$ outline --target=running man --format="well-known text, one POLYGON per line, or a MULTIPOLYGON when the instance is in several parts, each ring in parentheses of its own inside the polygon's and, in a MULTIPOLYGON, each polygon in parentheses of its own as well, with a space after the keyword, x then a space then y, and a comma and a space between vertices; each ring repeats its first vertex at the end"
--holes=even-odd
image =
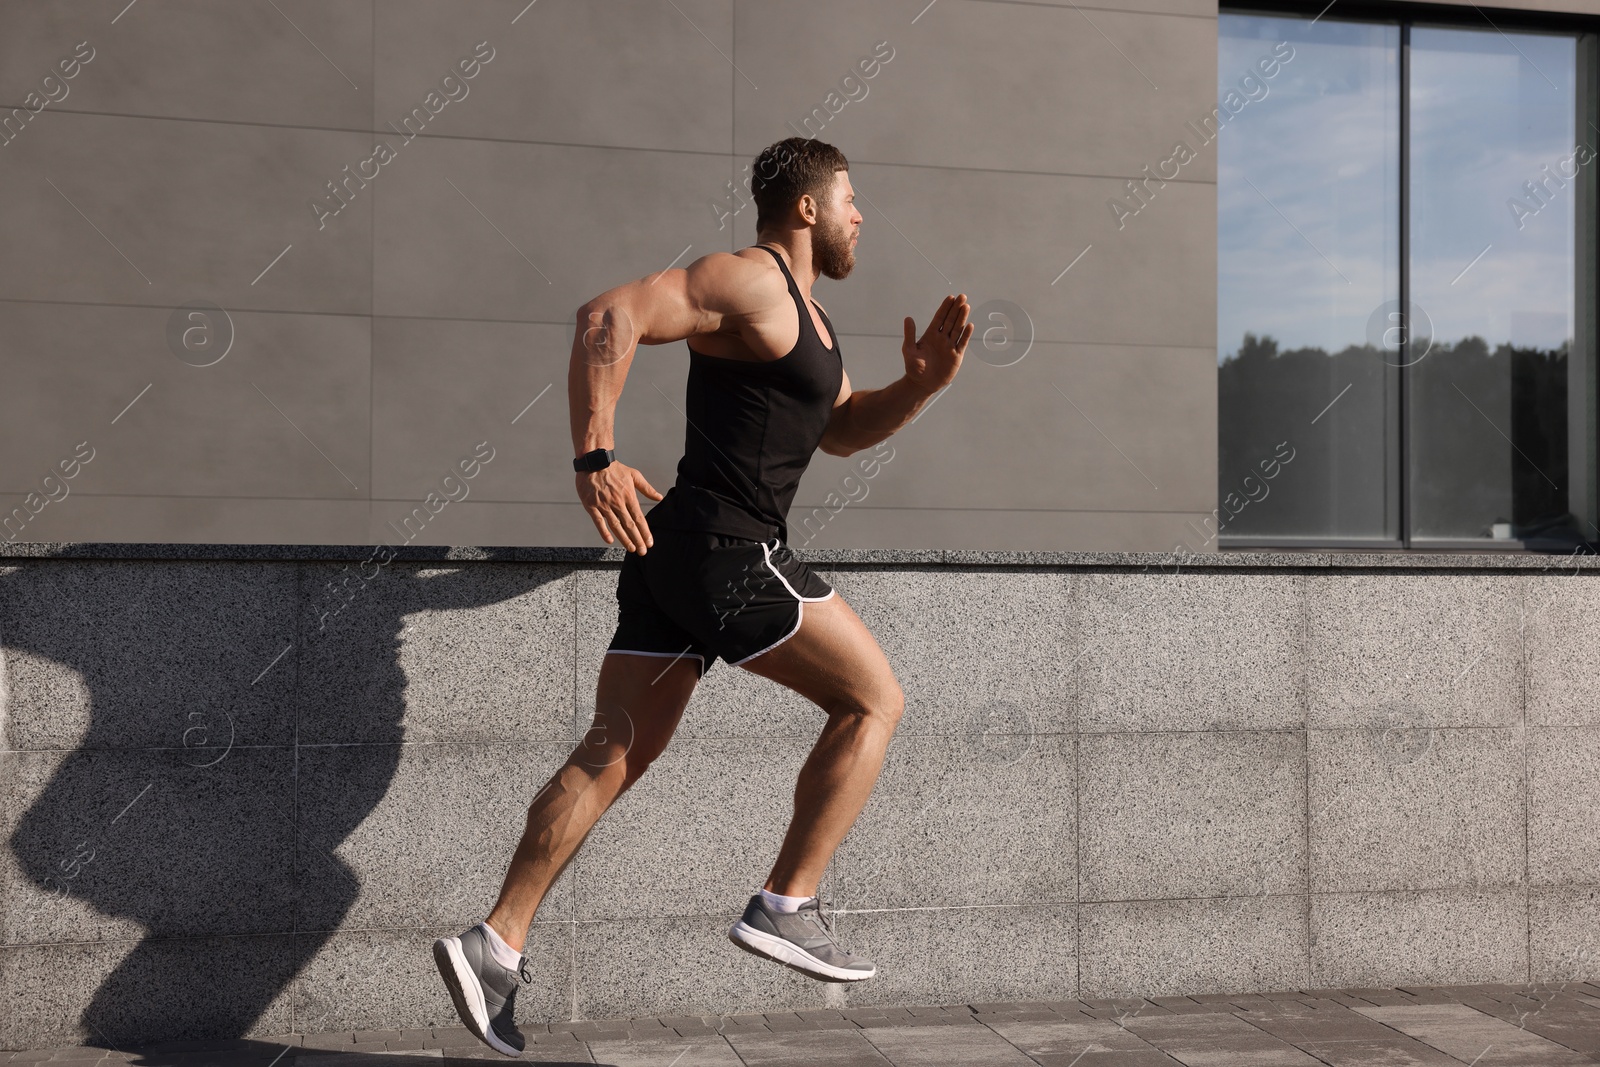
POLYGON ((797 780, 793 817, 772 871, 728 934, 737 946, 823 981, 850 982, 873 977, 875 966, 835 943, 816 894, 824 869, 865 805, 904 707, 902 693, 883 651, 850 606, 786 547, 786 516, 800 479, 816 449, 842 457, 878 444, 906 425, 956 375, 973 328, 965 295, 946 296, 919 339, 911 317, 904 318, 904 376, 882 389, 853 391, 844 371, 836 331, 809 293, 819 273, 840 281, 851 273, 860 224, 845 158, 833 145, 790 137, 757 156, 752 186, 759 243, 735 253, 717 253, 610 290, 579 308, 568 385, 578 495, 604 541, 627 549, 618 582, 619 621, 600 670, 593 728, 534 800, 496 905, 483 923, 434 943, 435 960, 464 1024, 494 1049, 515 1057, 525 1046, 514 1020, 514 994, 534 977, 522 948, 537 907, 598 819, 665 749, 700 677, 718 658, 791 688, 821 707, 828 719, 797 780), (664 497, 634 468, 614 457, 613 416, 636 346, 686 341, 689 345, 686 442, 675 485, 664 497), (660 502, 644 515, 640 494, 660 502))

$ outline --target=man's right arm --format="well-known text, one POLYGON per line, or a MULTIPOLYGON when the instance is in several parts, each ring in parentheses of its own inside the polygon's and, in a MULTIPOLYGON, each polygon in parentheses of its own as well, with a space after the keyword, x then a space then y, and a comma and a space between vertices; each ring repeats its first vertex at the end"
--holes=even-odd
MULTIPOLYGON (((680 269, 670 269, 606 291, 578 308, 568 379, 569 409, 575 458, 598 448, 614 448, 614 414, 637 344, 662 345, 726 328, 761 300, 760 266, 730 253, 712 253, 680 269)), ((637 495, 641 492, 655 501, 662 498, 637 469, 615 461, 601 471, 576 473, 576 485, 579 498, 607 545, 619 540, 628 551, 643 554, 652 541, 637 495)))

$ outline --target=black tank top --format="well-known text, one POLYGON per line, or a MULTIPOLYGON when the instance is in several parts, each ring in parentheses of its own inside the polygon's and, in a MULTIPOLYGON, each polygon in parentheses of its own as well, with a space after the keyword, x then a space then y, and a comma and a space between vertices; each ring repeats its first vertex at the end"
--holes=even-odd
POLYGON ((793 277, 781 256, 766 245, 755 245, 772 255, 782 270, 799 317, 799 334, 792 350, 778 359, 758 362, 711 356, 691 350, 685 401, 687 419, 685 447, 675 484, 646 516, 651 527, 707 531, 760 541, 776 536, 787 539, 786 517, 800 480, 823 435, 842 385, 843 369, 836 330, 818 306, 834 342, 832 349, 824 345, 793 277))

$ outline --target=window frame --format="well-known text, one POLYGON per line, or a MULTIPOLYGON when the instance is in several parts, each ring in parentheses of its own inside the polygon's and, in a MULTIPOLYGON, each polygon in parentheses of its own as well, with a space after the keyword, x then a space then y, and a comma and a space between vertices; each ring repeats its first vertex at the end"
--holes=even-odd
MULTIPOLYGON (((1600 131, 1600 16, 1389 0, 1320 0, 1302 5, 1276 0, 1231 0, 1219 6, 1219 15, 1251 15, 1296 18, 1321 17, 1338 3, 1338 21, 1394 24, 1399 29, 1399 137, 1398 298, 1400 308, 1410 307, 1410 145, 1411 29, 1419 27, 1560 33, 1576 38, 1576 115, 1580 130, 1586 123, 1600 131)), ((1596 366, 1600 359, 1600 169, 1599 159, 1580 171, 1581 180, 1574 183, 1576 238, 1574 244, 1574 356, 1581 357, 1582 372, 1574 398, 1569 396, 1569 454, 1583 453, 1572 477, 1582 481, 1579 518, 1592 528, 1591 551, 1600 545, 1600 466, 1596 465, 1600 428, 1596 366)), ((1410 376, 1397 367, 1398 436, 1396 461, 1399 539, 1234 536, 1218 533, 1218 550, 1277 550, 1535 552, 1545 550, 1537 540, 1412 538, 1410 376)), ((1594 144, 1600 150, 1599 131, 1594 144)))

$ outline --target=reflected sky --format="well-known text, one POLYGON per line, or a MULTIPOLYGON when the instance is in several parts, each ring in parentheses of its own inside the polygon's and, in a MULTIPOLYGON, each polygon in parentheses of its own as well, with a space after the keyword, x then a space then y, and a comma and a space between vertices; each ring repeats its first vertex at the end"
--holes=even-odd
POLYGON ((1289 41, 1295 54, 1268 83, 1269 95, 1244 107, 1222 130, 1218 140, 1219 289, 1218 357, 1235 352, 1245 331, 1274 336, 1284 349, 1313 345, 1330 352, 1363 342, 1372 310, 1398 295, 1398 27, 1382 25, 1226 14, 1219 19, 1219 98, 1278 41, 1289 41))
MULTIPOLYGON (((1331 352, 1366 341, 1372 312, 1398 296, 1399 32, 1397 25, 1224 14, 1219 18, 1219 99, 1279 41, 1289 41, 1296 53, 1267 84, 1268 94, 1243 106, 1218 136, 1219 259, 1218 353, 1232 355, 1246 331, 1274 336, 1285 349, 1312 345, 1331 352)), ((1489 341, 1555 347, 1572 333, 1574 184, 1552 192, 1542 206, 1527 196, 1521 183, 1543 177, 1541 164, 1554 171, 1573 154, 1575 43, 1571 36, 1415 27, 1412 32, 1412 298, 1432 319, 1436 338, 1447 343, 1476 333, 1489 341), (1538 209, 1520 228, 1506 202, 1515 196, 1538 209)))
POLYGON ((1556 348, 1571 336, 1574 292, 1575 176, 1578 163, 1574 156, 1576 42, 1571 36, 1417 28, 1412 31, 1411 297, 1431 317, 1436 338, 1447 342, 1476 334, 1495 344, 1556 348), (1523 183, 1548 179, 1540 197, 1526 191, 1523 183), (1513 200, 1525 205, 1521 220, 1512 209, 1513 200))

